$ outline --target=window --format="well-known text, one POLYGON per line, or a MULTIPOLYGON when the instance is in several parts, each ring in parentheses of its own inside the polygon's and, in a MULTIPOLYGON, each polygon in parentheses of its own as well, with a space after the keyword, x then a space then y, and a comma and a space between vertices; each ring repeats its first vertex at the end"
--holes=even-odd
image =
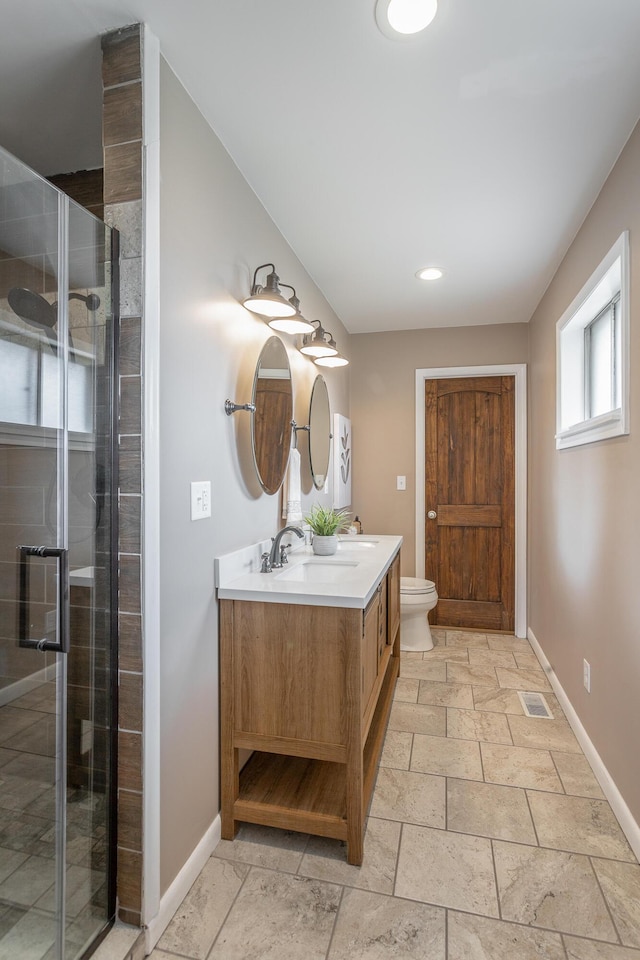
POLYGON ((628 286, 629 236, 625 231, 557 323, 557 417, 556 448, 561 449, 628 433, 628 353, 629 329, 628 286))

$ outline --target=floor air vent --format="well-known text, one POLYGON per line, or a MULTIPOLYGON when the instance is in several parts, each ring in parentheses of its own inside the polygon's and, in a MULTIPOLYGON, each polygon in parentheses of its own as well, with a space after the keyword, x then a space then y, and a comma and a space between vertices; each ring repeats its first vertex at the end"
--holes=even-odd
POLYGON ((553 719, 553 716, 547 703, 544 696, 537 692, 524 692, 518 691, 518 695, 523 707, 525 714, 529 717, 549 719, 553 719))

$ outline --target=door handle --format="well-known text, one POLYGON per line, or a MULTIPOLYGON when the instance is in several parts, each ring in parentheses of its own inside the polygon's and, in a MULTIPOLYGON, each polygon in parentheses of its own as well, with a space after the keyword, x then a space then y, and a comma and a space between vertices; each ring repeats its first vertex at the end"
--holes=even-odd
POLYGON ((21 545, 17 548, 19 553, 18 572, 18 646, 44 651, 52 651, 60 653, 69 653, 70 638, 69 623, 68 551, 64 548, 40 546, 21 545), (50 640, 45 637, 39 640, 29 638, 30 580, 30 557, 40 557, 55 557, 57 561, 57 640, 50 640))
POLYGON ((437 514, 435 510, 429 510, 427 514, 428 519, 429 519, 433 520, 437 518, 437 514))

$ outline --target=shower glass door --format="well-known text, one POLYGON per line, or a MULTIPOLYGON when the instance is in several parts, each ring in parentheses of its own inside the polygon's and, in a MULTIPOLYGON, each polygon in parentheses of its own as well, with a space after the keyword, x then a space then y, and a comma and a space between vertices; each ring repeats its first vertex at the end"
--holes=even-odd
POLYGON ((76 960, 108 926, 114 912, 112 856, 114 685, 111 473, 113 444, 112 415, 113 319, 111 235, 108 228, 4 151, 0 151, 0 960, 76 960))

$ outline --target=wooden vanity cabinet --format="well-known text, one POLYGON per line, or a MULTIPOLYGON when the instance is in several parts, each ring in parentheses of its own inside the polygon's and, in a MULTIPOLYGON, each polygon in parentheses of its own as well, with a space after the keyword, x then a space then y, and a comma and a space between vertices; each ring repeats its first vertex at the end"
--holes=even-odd
POLYGON ((239 822, 251 822, 341 839, 347 842, 347 860, 354 864, 362 863, 364 826, 391 707, 400 658, 399 601, 399 578, 392 575, 393 565, 378 585, 366 609, 222 599, 220 603, 222 838, 233 839, 239 822), (239 750, 254 751, 244 768, 239 771, 239 750))

